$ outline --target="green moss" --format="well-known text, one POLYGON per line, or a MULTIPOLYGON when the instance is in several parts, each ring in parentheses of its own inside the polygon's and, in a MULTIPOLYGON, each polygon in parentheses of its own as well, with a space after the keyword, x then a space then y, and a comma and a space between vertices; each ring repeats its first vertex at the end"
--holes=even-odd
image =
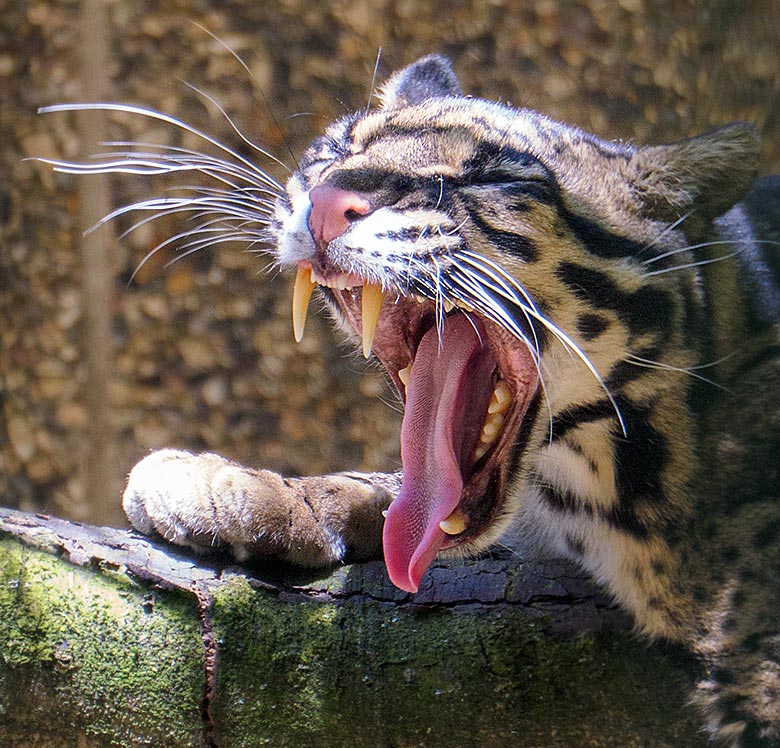
POLYGON ((221 740, 232 748, 262 745, 301 747, 328 745, 355 746, 498 747, 587 745, 589 737, 612 736, 614 747, 627 748, 652 735, 654 746, 676 745, 676 730, 682 725, 686 739, 695 733, 695 723, 679 714, 685 698, 673 669, 628 636, 583 636, 570 641, 555 640, 546 633, 543 620, 509 607, 498 607, 480 615, 467 608, 418 609, 368 602, 335 605, 314 600, 284 601, 274 594, 252 590, 246 582, 236 578, 218 593, 213 616, 221 642, 217 700, 214 711, 221 740), (661 704, 647 700, 647 692, 657 691, 657 677, 671 683, 661 704))
MULTIPOLYGON (((624 634, 607 634, 562 641, 549 636, 543 617, 516 606, 429 607, 384 603, 365 598, 338 601, 253 589, 244 577, 227 575, 215 592, 212 614, 218 649, 216 695, 211 709, 218 744, 224 748, 343 746, 373 748, 379 746, 441 748, 565 748, 588 745, 619 748, 703 745, 692 713, 684 713, 685 691, 678 672, 659 652, 624 634)), ((121 575, 96 574, 9 542, 0 542, 0 737, 27 737, 27 724, 49 724, 56 713, 56 735, 48 742, 2 741, 16 745, 77 746, 79 730, 100 746, 191 746, 200 744, 199 704, 203 674, 203 650, 191 597, 174 593, 153 593, 121 575), (76 737, 69 742, 61 736, 66 726, 76 737)))
POLYGON ((201 727, 198 707, 202 692, 203 654, 193 599, 176 593, 152 594, 118 574, 110 578, 71 565, 47 554, 26 549, 12 541, 0 541, 0 667, 5 675, 0 682, 0 703, 6 703, 5 716, 0 712, 0 725, 11 731, 23 723, 24 717, 41 708, 40 699, 54 701, 48 705, 58 717, 65 714, 87 734, 101 737, 100 745, 117 746, 175 744, 198 744, 201 727), (15 690, 23 686, 27 692, 15 690))

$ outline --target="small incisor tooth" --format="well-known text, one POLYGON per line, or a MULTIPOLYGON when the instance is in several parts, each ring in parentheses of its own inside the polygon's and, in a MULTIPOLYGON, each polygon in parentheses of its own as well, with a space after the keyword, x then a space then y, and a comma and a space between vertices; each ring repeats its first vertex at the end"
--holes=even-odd
POLYGON ((511 399, 511 394, 507 385, 503 382, 498 382, 495 388, 490 402, 488 408, 488 413, 491 414, 505 412, 511 399))
POLYGON ((297 343, 302 340, 307 314, 309 302, 314 288, 316 284, 312 281, 312 268, 299 265, 296 276, 293 293, 292 309, 294 337, 297 343))
POLYGON ((504 419, 503 415, 499 413, 494 413, 496 414, 489 415, 484 422, 480 436, 480 442, 487 444, 491 444, 495 439, 503 423, 504 419))
POLYGON ((466 516, 461 512, 456 509, 449 517, 439 523, 440 528, 446 535, 457 535, 462 533, 468 525, 466 516))
POLYGON ((362 288, 362 314, 361 318, 362 338, 362 344, 363 354, 366 359, 370 356, 373 344, 378 319, 380 314, 381 308, 386 293, 379 284, 367 283, 362 288))

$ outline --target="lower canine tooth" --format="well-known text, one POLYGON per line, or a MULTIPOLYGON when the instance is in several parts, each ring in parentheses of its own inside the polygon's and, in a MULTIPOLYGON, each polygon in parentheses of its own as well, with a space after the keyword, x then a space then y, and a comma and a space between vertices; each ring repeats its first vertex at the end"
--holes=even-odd
POLYGON ((364 357, 368 358, 371 353, 377 323, 385 295, 385 292, 380 285, 369 283, 362 286, 362 314, 361 318, 362 348, 364 357))
POLYGON ((316 284, 312 281, 313 272, 311 267, 299 266, 296 276, 293 293, 292 311, 293 319, 293 329, 296 342, 300 342, 303 336, 309 302, 314 288, 316 284))
POLYGON ((411 374, 412 366, 411 362, 408 366, 398 371, 398 377, 404 386, 405 387, 407 386, 411 374))
POLYGON ((465 515, 457 510, 456 510, 448 517, 439 523, 440 528, 446 535, 457 535, 463 532, 467 526, 467 519, 465 515))

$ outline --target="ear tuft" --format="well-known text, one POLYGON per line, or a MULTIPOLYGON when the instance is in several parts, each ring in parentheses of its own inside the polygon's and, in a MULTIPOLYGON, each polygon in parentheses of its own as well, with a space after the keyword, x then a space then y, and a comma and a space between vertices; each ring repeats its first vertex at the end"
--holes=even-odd
POLYGON ((460 85, 449 61, 440 55, 433 54, 424 57, 393 74, 383 87, 381 97, 383 109, 395 109, 421 103, 430 99, 461 95, 460 85))
POLYGON ((737 122, 689 139, 667 145, 643 147, 636 150, 633 159, 637 172, 636 185, 649 209, 660 217, 672 219, 692 210, 703 220, 711 220, 727 211, 743 197, 756 177, 761 153, 760 137, 756 128, 750 124, 737 122))

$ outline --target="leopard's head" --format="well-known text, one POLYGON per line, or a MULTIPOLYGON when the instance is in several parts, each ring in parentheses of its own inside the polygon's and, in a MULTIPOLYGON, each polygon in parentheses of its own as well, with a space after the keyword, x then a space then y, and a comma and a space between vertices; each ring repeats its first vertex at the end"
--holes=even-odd
MULTIPOLYGON (((626 449, 664 451, 664 436, 648 414, 671 388, 679 401, 686 377, 669 373, 694 364, 688 333, 698 288, 688 229, 702 226, 737 201, 755 172, 757 141, 751 128, 739 124, 675 145, 643 148, 607 142, 534 113, 463 96, 448 61, 431 55, 396 73, 383 89, 381 109, 357 113, 335 123, 308 148, 276 209, 276 245, 281 265, 298 269, 293 302, 296 336, 301 336, 310 294, 318 286, 346 332, 383 364, 405 403, 401 442, 403 485, 384 523, 384 552, 391 580, 402 589, 416 591, 422 574, 440 550, 456 548, 472 552, 487 546, 548 487, 574 502, 592 500, 613 516, 632 480, 635 493, 649 492, 669 466, 649 457, 639 461, 643 469, 659 475, 621 475, 626 449)), ((619 520, 638 526, 654 518, 638 504, 623 510, 619 520)))

